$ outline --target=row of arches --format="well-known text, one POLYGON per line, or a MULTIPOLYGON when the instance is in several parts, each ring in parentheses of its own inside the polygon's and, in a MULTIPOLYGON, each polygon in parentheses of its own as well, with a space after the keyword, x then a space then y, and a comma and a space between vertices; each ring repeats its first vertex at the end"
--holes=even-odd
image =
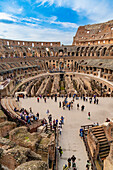
POLYGON ((61 47, 53 47, 49 48, 43 47, 38 48, 34 47, 35 48, 27 47, 19 47, 21 46, 12 47, 2 46, 2 48, 0 50, 0 56, 6 57, 26 57, 24 56, 33 57, 48 57, 53 56, 57 57, 64 56, 82 56, 100 56, 113 56, 113 45, 105 46, 107 45, 102 45, 100 46, 79 46, 61 47))

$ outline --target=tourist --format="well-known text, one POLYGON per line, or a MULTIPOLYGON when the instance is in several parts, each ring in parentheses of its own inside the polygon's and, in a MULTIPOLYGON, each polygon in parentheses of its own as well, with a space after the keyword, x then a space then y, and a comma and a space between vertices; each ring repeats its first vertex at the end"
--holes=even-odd
POLYGON ((61 135, 62 129, 60 125, 58 129, 59 131, 60 136, 61 135))
POLYGON ((58 125, 58 119, 56 119, 56 125, 58 125))
POLYGON ((94 98, 94 104, 96 104, 96 98, 94 98))
POLYGON ((89 169, 91 165, 90 161, 88 160, 87 159, 86 170, 90 170, 89 169))
POLYGON ((63 108, 65 106, 65 102, 63 100, 62 105, 63 108))
POLYGON ((86 163, 86 170, 89 170, 89 167, 86 163))
POLYGON ((73 102, 71 102, 70 105, 71 109, 73 109, 73 102))
POLYGON ((49 112, 49 109, 47 109, 46 113, 48 116, 49 112))
POLYGON ((50 129, 52 132, 52 122, 50 122, 50 129))
POLYGON ((44 97, 44 101, 46 104, 46 97, 44 97))
POLYGON ((71 166, 71 158, 68 158, 68 168, 72 167, 71 166))
POLYGON ((49 99, 49 94, 47 94, 47 98, 49 99))
POLYGON ((57 102, 57 96, 55 94, 55 102, 57 102))
POLYGON ((53 127, 55 123, 56 122, 54 118, 53 123, 53 127))
POLYGON ((83 101, 85 101, 85 96, 83 96, 83 101))
POLYGON ((109 120, 107 117, 105 122, 110 122, 110 118, 109 120))
POLYGON ((85 106, 83 104, 81 107, 81 111, 84 111, 85 106))
POLYGON ((82 128, 80 130, 80 137, 82 138, 84 134, 84 132, 82 128))
POLYGON ((62 122, 60 120, 59 125, 59 127, 63 128, 62 127, 62 122))
POLYGON ((19 102, 19 96, 17 96, 17 102, 19 102))
POLYGON ((79 102, 77 105, 77 110, 79 110, 79 102))
POLYGON ((86 95, 86 103, 88 101, 88 97, 86 95))
POLYGON ((38 120, 39 118, 39 113, 37 111, 37 115, 36 113, 38 120))
POLYGON ((99 100, 97 97, 96 104, 98 104, 99 100))
POLYGON ((49 123, 52 122, 52 116, 51 113, 48 117, 49 123))
POLYGON ((75 162, 76 158, 74 155, 71 157, 72 163, 72 167, 76 167, 76 166, 75 162))
POLYGON ((15 112, 19 112, 19 110, 17 110, 16 106, 14 109, 15 112))
POLYGON ((58 147, 58 148, 60 156, 61 157, 63 153, 61 146, 58 147))
POLYGON ((30 113, 33 113, 32 110, 31 106, 29 109, 30 109, 30 113))
POLYGON ((59 108, 61 108, 61 100, 59 103, 59 108))
POLYGON ((90 112, 88 112, 88 118, 90 121, 90 112))
POLYGON ((99 126, 99 123, 97 121, 97 126, 99 126))
POLYGON ((39 97, 37 97, 37 101, 39 104, 39 97))
POLYGON ((64 118, 65 117, 61 116, 61 123, 64 124, 64 118))
POLYGON ((70 111, 70 103, 69 101, 68 108, 70 111))
POLYGON ((63 170, 68 170, 68 168, 66 164, 64 165, 63 166, 63 170))
POLYGON ((92 102, 92 97, 90 97, 89 99, 90 105, 92 102))

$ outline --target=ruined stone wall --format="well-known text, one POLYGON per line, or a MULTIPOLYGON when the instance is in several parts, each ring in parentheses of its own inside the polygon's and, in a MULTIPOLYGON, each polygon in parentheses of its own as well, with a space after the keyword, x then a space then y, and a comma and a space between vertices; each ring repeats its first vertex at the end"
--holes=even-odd
POLYGON ((7 121, 0 123, 0 136, 3 137, 7 136, 11 130, 15 128, 16 127, 16 123, 8 121, 7 121))
POLYGON ((23 46, 24 48, 24 46, 39 47, 44 46, 48 47, 49 46, 53 47, 56 46, 56 47, 61 45, 60 42, 40 42, 36 41, 38 42, 34 41, 26 41, 14 40, 4 39, 0 39, 0 45, 15 46, 23 46))
POLYGON ((98 154, 99 150, 99 145, 95 142, 97 141, 95 137, 90 130, 89 132, 88 130, 87 140, 90 150, 92 157, 96 158, 98 154))
POLYGON ((113 170, 113 142, 110 147, 110 152, 108 156, 104 161, 104 170, 113 170))
POLYGON ((113 20, 103 23, 90 25, 80 26, 78 29, 76 34, 73 39, 73 45, 91 45, 106 44, 112 44, 113 42, 113 20))
POLYGON ((0 110, 0 123, 1 123, 7 120, 7 118, 5 114, 4 114, 2 110, 0 110))

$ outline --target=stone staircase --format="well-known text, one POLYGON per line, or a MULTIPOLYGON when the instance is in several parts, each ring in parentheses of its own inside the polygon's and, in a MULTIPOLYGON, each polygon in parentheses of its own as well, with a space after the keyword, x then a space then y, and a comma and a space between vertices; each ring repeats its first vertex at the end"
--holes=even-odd
POLYGON ((99 143, 99 157, 102 159, 100 160, 104 160, 109 154, 110 148, 110 146, 108 142, 107 138, 105 134, 104 129, 102 126, 95 126, 97 127, 93 127, 92 130, 93 135, 95 136, 99 143))

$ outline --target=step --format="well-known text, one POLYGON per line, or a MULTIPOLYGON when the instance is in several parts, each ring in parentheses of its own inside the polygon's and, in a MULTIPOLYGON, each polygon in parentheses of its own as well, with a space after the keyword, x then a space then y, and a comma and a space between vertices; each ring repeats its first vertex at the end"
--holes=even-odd
POLYGON ((105 150, 107 151, 103 151, 99 153, 99 155, 106 154, 110 153, 109 152, 109 150, 105 150))
POLYGON ((105 134, 104 131, 94 131, 93 134, 105 134))
POLYGON ((100 147, 106 145, 108 145, 108 141, 104 141, 100 143, 99 142, 100 147))
POLYGON ((107 139, 105 138, 103 139, 98 139, 99 143, 102 142, 107 142, 107 139))
POLYGON ((97 140, 100 139, 106 139, 106 136, 100 136, 95 138, 97 138, 97 140))
POLYGON ((99 149, 99 153, 106 151, 110 151, 110 148, 109 147, 105 148, 99 149))
POLYGON ((109 154, 110 153, 106 153, 102 154, 99 154, 100 158, 106 158, 109 154))
POLYGON ((95 132, 104 132, 104 130, 102 129, 95 129, 91 131, 94 133, 95 132))
POLYGON ((102 134, 95 134, 96 137, 105 136, 106 138, 105 134, 101 133, 102 134))
POLYGON ((109 147, 110 149, 110 147, 107 142, 106 144, 100 145, 100 149, 101 148, 109 147))
POLYGON ((103 127, 101 126, 94 126, 96 127, 92 127, 92 129, 98 129, 102 128, 103 130, 103 127))

